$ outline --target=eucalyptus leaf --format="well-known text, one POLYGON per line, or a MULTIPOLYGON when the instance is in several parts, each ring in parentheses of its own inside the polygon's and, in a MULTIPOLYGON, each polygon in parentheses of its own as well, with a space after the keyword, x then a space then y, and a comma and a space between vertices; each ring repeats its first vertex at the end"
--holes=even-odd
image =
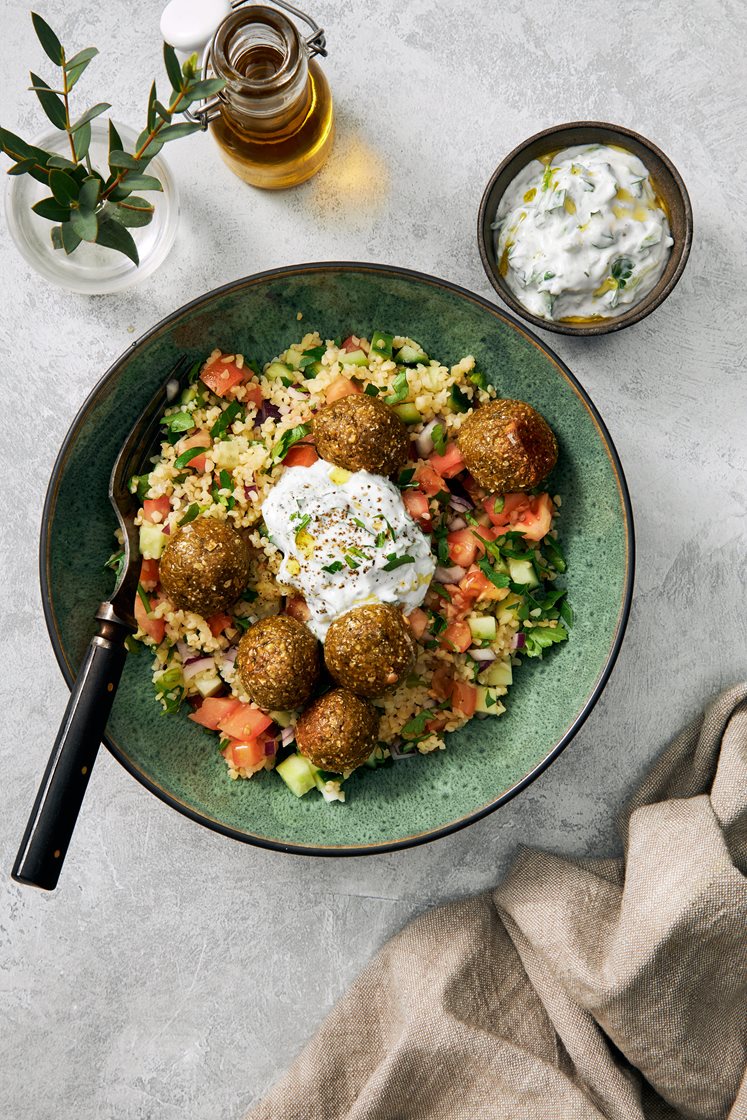
POLYGON ((48 181, 47 165, 49 158, 48 153, 27 143, 7 129, 0 128, 0 147, 2 151, 17 163, 33 160, 33 165, 28 172, 34 179, 47 185, 48 181))
POLYGON ((71 125, 71 131, 75 132, 95 118, 111 108, 110 103, 98 103, 87 110, 76 122, 71 125))
POLYGON ((35 159, 26 159, 21 161, 20 161, 8 169, 7 174, 12 175, 18 175, 28 173, 35 165, 35 159))
POLYGON ((84 241, 93 242, 97 241, 97 236, 99 229, 99 224, 97 216, 93 209, 87 209, 81 207, 72 211, 70 217, 70 224, 77 235, 84 241))
POLYGON ((31 15, 33 26, 39 41, 46 54, 55 65, 61 66, 63 62, 63 53, 61 44, 56 35, 42 17, 32 11, 31 15))
POLYGON ((156 82, 154 80, 149 91, 146 116, 148 129, 150 133, 155 129, 156 123, 156 112, 155 105, 157 98, 156 82))
POLYGON ((85 124, 74 133, 73 138, 76 156, 80 160, 84 159, 88 152, 90 146, 92 133, 90 122, 85 124))
POLYGON ((215 78, 196 82, 189 86, 185 96, 185 101, 188 103, 198 100, 209 98, 223 89, 226 84, 224 80, 215 78))
POLYGON ((51 230, 51 239, 53 247, 56 250, 63 249, 62 226, 54 226, 51 230))
POLYGON ((44 112, 54 126, 62 131, 66 128, 67 119, 64 101, 39 77, 32 72, 30 74, 31 83, 44 112))
POLYGON ((63 205, 69 207, 72 202, 78 199, 78 185, 73 177, 63 170, 53 169, 50 173, 49 180, 50 188, 56 201, 63 205))
POLYGON ((110 154, 116 151, 122 151, 124 146, 123 143, 115 126, 110 119, 108 123, 109 129, 109 150, 110 154))
POLYGON ((81 243, 81 238, 75 231, 71 222, 66 222, 61 226, 63 246, 67 255, 73 253, 81 243))
POLYGON ((169 43, 164 43, 163 52, 165 68, 173 90, 178 91, 182 88, 182 73, 176 53, 173 47, 169 43))
POLYGON ((167 126, 161 128, 158 134, 158 138, 166 142, 173 140, 201 131, 202 127, 199 122, 191 123, 185 122, 167 126))
POLYGON ((75 54, 72 58, 65 60, 64 69, 68 71, 90 61, 99 53, 97 48, 93 47, 89 47, 82 50, 75 54))
POLYGON ((159 180, 155 176, 141 175, 134 173, 128 173, 123 180, 121 185, 130 191, 135 190, 149 190, 162 191, 163 188, 159 180))
POLYGON ((98 202, 101 186, 101 182, 99 178, 92 176, 88 176, 84 181, 78 194, 78 200, 80 208, 86 210, 94 210, 98 202))
POLYGON ((88 60, 75 67, 66 71, 68 89, 70 90, 74 87, 89 65, 88 60))
POLYGON ((33 205, 31 208, 36 214, 48 220, 61 223, 70 219, 70 208, 61 204, 53 197, 49 197, 41 200, 33 205))
POLYGON ((49 169, 56 168, 73 171, 74 171, 78 165, 77 165, 67 158, 57 154, 49 156, 48 163, 49 169))
POLYGON ((134 228, 146 226, 152 221, 154 213, 154 207, 143 199, 133 196, 113 207, 114 215, 125 227, 134 228))
POLYGON ((120 150, 115 150, 110 152, 109 157, 109 165, 114 168, 132 170, 140 170, 141 162, 130 154, 120 150))
POLYGON ((97 243, 120 252, 127 256, 137 266, 139 262, 139 255, 133 238, 120 222, 112 218, 100 223, 98 232, 97 243))
POLYGON ((160 116, 163 121, 167 122, 171 119, 172 113, 157 99, 154 106, 157 114, 160 116))
POLYGON ((157 137, 154 137, 141 152, 140 159, 148 162, 153 158, 161 151, 164 142, 157 137))

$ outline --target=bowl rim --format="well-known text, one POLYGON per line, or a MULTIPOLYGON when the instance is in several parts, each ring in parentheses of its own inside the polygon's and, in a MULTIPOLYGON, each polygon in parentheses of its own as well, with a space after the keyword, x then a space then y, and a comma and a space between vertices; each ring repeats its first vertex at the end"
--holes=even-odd
POLYGON ((54 464, 43 507, 39 551, 39 569, 43 612, 54 653, 68 688, 72 688, 76 675, 65 653, 53 605, 50 574, 50 528, 62 476, 81 427, 100 394, 112 388, 121 368, 136 350, 165 333, 186 311, 200 308, 213 299, 273 279, 327 272, 369 272, 413 280, 455 294, 487 311, 520 334, 550 359, 586 408, 598 432, 611 463, 624 514, 625 530, 625 577, 622 598, 610 648, 596 682, 582 708, 554 745, 528 773, 483 805, 457 819, 439 827, 395 840, 353 845, 331 845, 288 843, 239 830, 193 808, 146 775, 107 732, 101 740, 120 764, 152 794, 193 821, 230 838, 272 851, 312 856, 355 856, 384 853, 418 846, 452 834, 490 814, 517 795, 547 769, 579 731, 596 704, 608 680, 618 656, 630 616, 635 570, 635 534, 631 500, 621 461, 605 423, 585 389, 558 356, 530 330, 488 300, 455 283, 414 270, 375 263, 344 261, 321 261, 269 269, 223 284, 184 304, 151 327, 119 355, 88 394, 69 427, 54 464))
POLYGON ((691 201, 683 179, 673 162, 655 143, 636 131, 610 122, 581 120, 563 123, 541 130, 516 145, 505 157, 493 172, 483 192, 478 210, 477 231, 478 248, 484 271, 492 287, 513 312, 535 327, 557 333, 581 337, 613 333, 641 321, 664 302, 678 283, 687 263, 692 245, 694 225, 691 201), (496 182, 510 164, 535 142, 581 127, 592 129, 605 129, 617 134, 622 138, 631 138, 648 150, 665 166, 671 177, 683 205, 685 235, 674 247, 677 263, 674 271, 665 285, 659 289, 660 281, 644 299, 619 316, 602 321, 595 321, 585 326, 544 319, 525 309, 496 272, 489 257, 485 227, 488 216, 488 201, 496 182))

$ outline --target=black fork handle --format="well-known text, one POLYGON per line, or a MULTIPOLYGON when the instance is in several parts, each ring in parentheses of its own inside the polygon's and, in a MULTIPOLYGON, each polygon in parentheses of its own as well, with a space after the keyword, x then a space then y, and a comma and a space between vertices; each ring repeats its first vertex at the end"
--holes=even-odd
POLYGON ((98 633, 92 638, 80 669, 44 774, 12 871, 12 878, 20 883, 51 891, 56 887, 121 676, 126 657, 125 639, 133 628, 115 616, 109 604, 102 604, 98 617, 102 619, 98 633))

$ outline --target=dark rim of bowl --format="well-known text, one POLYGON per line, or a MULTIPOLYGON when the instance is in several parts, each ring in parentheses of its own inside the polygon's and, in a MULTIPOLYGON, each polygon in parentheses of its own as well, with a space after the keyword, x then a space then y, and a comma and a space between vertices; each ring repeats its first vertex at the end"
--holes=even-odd
POLYGON ((534 134, 515 147, 501 162, 491 176, 482 196, 478 213, 478 246, 483 267, 489 281, 499 296, 518 316, 540 329, 573 336, 601 335, 621 330, 640 321, 661 305, 678 283, 689 257, 693 236, 693 215, 689 195, 681 175, 667 155, 654 143, 636 131, 612 123, 593 121, 574 121, 551 127, 534 134), (491 215, 488 214, 488 204, 494 185, 509 165, 531 145, 540 140, 562 135, 566 131, 579 128, 604 129, 634 140, 653 154, 667 169, 682 202, 685 230, 683 239, 675 243, 673 252, 678 255, 676 268, 664 286, 660 287, 661 279, 644 300, 620 316, 599 322, 595 321, 585 326, 543 319, 523 307, 493 267, 488 250, 486 228, 497 206, 491 205, 491 215))
POLYGON ((350 846, 327 846, 287 843, 240 831, 191 807, 157 784, 142 771, 108 733, 102 740, 116 760, 150 792, 191 820, 228 837, 269 850, 311 856, 352 856, 383 853, 416 846, 447 836, 487 816, 527 787, 556 759, 585 722, 604 689, 619 654, 630 614, 635 568, 635 538, 631 501, 621 462, 609 432, 588 394, 564 363, 528 329, 487 300, 454 283, 408 269, 361 262, 316 262, 268 270, 223 285, 181 306, 143 334, 110 367, 86 398, 66 435, 54 465, 43 508, 40 541, 40 580, 44 615, 54 652, 68 687, 72 687, 76 675, 64 651, 54 611, 48 568, 50 540, 49 529, 55 510, 59 485, 69 454, 90 409, 101 393, 110 388, 120 369, 136 349, 160 335, 189 310, 201 307, 216 297, 272 279, 324 272, 369 272, 414 280, 454 293, 485 310, 515 330, 550 359, 586 407, 598 431, 614 471, 625 519, 626 563, 624 590, 610 651, 593 690, 576 717, 543 759, 516 783, 479 808, 443 826, 394 841, 350 846))

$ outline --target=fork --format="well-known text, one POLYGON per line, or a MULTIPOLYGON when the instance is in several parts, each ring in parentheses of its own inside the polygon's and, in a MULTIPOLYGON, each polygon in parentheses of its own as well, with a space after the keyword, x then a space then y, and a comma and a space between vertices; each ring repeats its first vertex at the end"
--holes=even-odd
POLYGON ((113 596, 99 606, 95 616, 99 626, 87 649, 53 747, 11 872, 14 881, 48 890, 55 889, 126 660, 126 638, 137 630, 133 607, 139 579, 139 536, 135 521, 140 502, 130 489, 131 479, 142 472, 161 444, 160 423, 164 409, 178 397, 192 364, 185 356, 175 365, 168 378, 142 412, 118 454, 110 477, 109 496, 123 535, 123 558, 113 596))

